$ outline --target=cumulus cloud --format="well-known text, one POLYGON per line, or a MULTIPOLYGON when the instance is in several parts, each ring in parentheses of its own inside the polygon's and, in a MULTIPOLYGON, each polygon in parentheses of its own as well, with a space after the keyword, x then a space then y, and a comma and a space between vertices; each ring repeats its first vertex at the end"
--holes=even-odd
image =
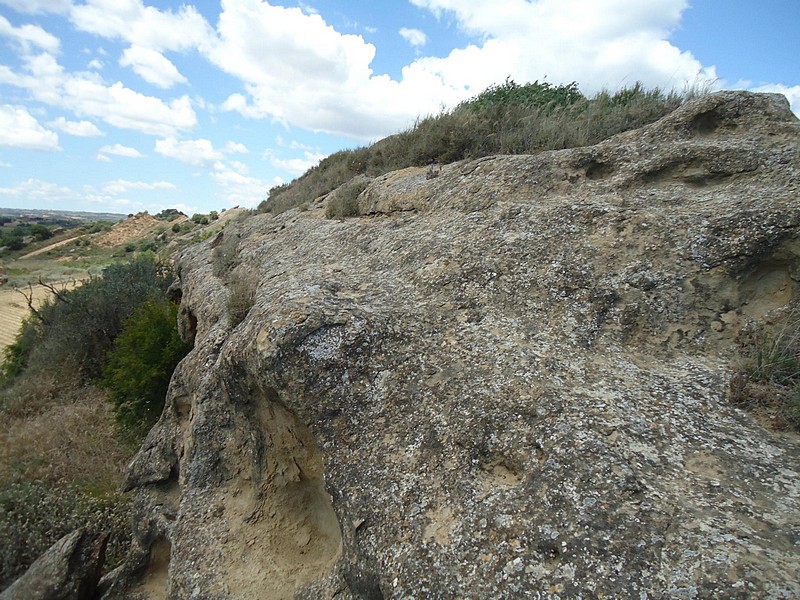
POLYGON ((182 75, 171 61, 155 50, 134 45, 124 50, 123 55, 119 60, 120 65, 129 67, 147 82, 162 88, 167 89, 178 83, 187 83, 187 79, 182 75))
POLYGON ((155 141, 155 151, 161 155, 175 159, 190 165, 199 166, 209 165, 223 157, 223 153, 213 148, 212 142, 206 139, 201 139, 180 141, 174 138, 168 138, 155 141))
POLYGON ((231 141, 228 141, 225 147, 225 151, 229 153, 247 154, 249 151, 247 147, 243 144, 231 141))
POLYGON ((227 164, 217 160, 211 173, 211 177, 221 189, 221 195, 224 201, 230 206, 255 207, 264 197, 265 191, 271 186, 268 182, 248 175, 244 166, 240 163, 227 164))
POLYGON ((60 40, 43 29, 39 26, 27 24, 19 27, 15 27, 5 18, 0 15, 0 36, 6 37, 20 44, 25 52, 31 52, 32 46, 52 53, 58 52, 60 47, 60 40))
MULTIPOLYGON (((705 68, 691 53, 682 51, 668 41, 669 34, 679 24, 682 12, 689 6, 687 0, 664 0, 658 3, 635 0, 540 0, 536 2, 507 1, 501 9, 493 4, 472 0, 411 0, 414 4, 438 14, 449 13, 465 32, 484 40, 472 54, 483 67, 488 58, 503 59, 499 63, 513 78, 523 81, 547 78, 560 84, 578 80, 586 92, 595 92, 604 87, 614 88, 640 81, 647 85, 680 90, 687 84, 716 79, 714 68, 705 68)), ((462 79, 465 66, 457 53, 443 59, 427 63, 424 67, 437 69, 446 79, 453 74, 462 79)))
POLYGON ((399 30, 399 34, 410 44, 415 47, 420 47, 426 45, 428 40, 426 33, 418 29, 404 27, 399 30))
MULTIPOLYGON (((221 108, 236 111, 249 118, 268 118, 310 129, 370 140, 404 128, 418 115, 436 112, 443 106, 452 106, 509 76, 520 82, 546 79, 553 83, 579 82, 586 94, 641 82, 650 87, 682 90, 686 85, 717 80, 714 67, 704 67, 691 53, 680 50, 667 40, 688 4, 687 0, 665 0, 656 3, 637 0, 509 0, 491 3, 480 0, 412 0, 416 5, 441 17, 445 15, 476 41, 441 57, 421 57, 404 67, 400 80, 371 72, 376 49, 359 36, 342 34, 331 27, 318 15, 254 0, 223 1, 215 42, 202 50, 217 67, 243 81, 244 89, 229 96, 221 108)), ((423 31, 403 29, 400 34, 418 47, 426 41, 423 31)))
POLYGON ((73 6, 70 12, 70 19, 77 29, 110 39, 123 39, 132 45, 160 52, 165 50, 178 51, 204 46, 208 41, 211 31, 210 26, 196 8, 185 4, 176 12, 159 10, 152 6, 145 6, 141 0, 129 0, 122 2, 109 2, 105 0, 89 0, 85 3, 73 6))
POLYGON ((106 135, 93 123, 85 120, 77 121, 70 121, 62 116, 48 123, 50 125, 68 134, 79 137, 97 137, 106 135))
POLYGON ((242 80, 247 94, 234 93, 221 105, 224 110, 234 110, 250 118, 268 118, 314 130, 366 139, 403 127, 423 108, 434 110, 442 100, 440 95, 409 86, 403 87, 386 76, 374 76, 370 67, 377 48, 359 36, 339 33, 316 14, 306 14, 298 8, 286 8, 252 0, 243 0, 236 2, 224 2, 217 28, 218 37, 213 45, 203 51, 218 68, 242 80))
POLYGON ((273 158, 271 161, 274 166, 284 171, 293 176, 297 176, 302 174, 312 167, 316 165, 328 155, 305 151, 302 158, 281 159, 273 158))
POLYGON ((31 206, 48 206, 59 202, 79 200, 79 195, 69 187, 47 182, 37 179, 30 178, 10 187, 4 187, 0 188, 0 198, 5 197, 12 198, 16 200, 24 198, 29 202, 31 206))
POLYGON ((0 145, 11 147, 35 150, 55 151, 60 150, 58 136, 55 132, 46 129, 23 107, 17 107, 6 104, 0 106, 0 145))
POLYGON ((164 181, 151 182, 135 181, 131 181, 122 179, 118 179, 107 183, 103 186, 102 191, 108 194, 115 195, 120 195, 132 190, 176 190, 177 188, 173 183, 164 181))
POLYGON ((159 98, 142 94, 124 86, 120 81, 107 86, 97 73, 67 73, 51 54, 45 54, 24 57, 23 73, 12 71, 9 67, 0 65, 0 82, 28 90, 35 100, 70 110, 79 115, 92 116, 118 128, 134 130, 153 135, 170 136, 181 130, 189 130, 196 126, 197 118, 187 95, 166 102, 159 98))
POLYGON ((146 156, 136 149, 119 144, 103 146, 100 150, 100 154, 106 155, 110 154, 123 157, 132 158, 143 158, 146 156))

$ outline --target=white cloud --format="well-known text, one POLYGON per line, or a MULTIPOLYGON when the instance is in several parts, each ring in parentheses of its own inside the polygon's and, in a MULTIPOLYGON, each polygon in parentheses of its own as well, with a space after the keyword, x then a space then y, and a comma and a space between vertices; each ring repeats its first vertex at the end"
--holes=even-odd
POLYGON ((222 199, 230 206, 256 207, 264 199, 266 192, 270 186, 269 182, 247 175, 246 172, 241 172, 236 168, 244 165, 227 165, 219 161, 214 164, 211 176, 222 189, 222 199))
MULTIPOLYGON (((309 129, 369 140, 406 128, 416 116, 438 112, 442 106, 452 106, 509 76, 520 83, 543 79, 555 84, 577 81, 588 95, 604 88, 615 89, 641 81, 645 86, 681 90, 687 85, 716 80, 714 67, 704 67, 691 53, 680 50, 668 41, 670 33, 677 27, 688 0, 664 0, 645 2, 638 0, 507 0, 489 3, 484 0, 412 0, 416 5, 442 17, 444 13, 477 41, 441 57, 421 57, 403 68, 401 80, 374 74, 370 66, 377 50, 360 36, 342 34, 328 25, 319 14, 305 14, 301 9, 276 6, 257 0, 223 1, 215 42, 199 49, 219 68, 243 81, 244 90, 231 94, 222 105, 223 110, 236 111, 249 118, 267 118, 309 129)), ((410 43, 421 44, 426 40, 422 31, 405 29, 401 33, 410 43)))
POLYGON ((428 41, 427 35, 422 31, 418 29, 408 28, 403 27, 399 30, 399 34, 410 44, 415 47, 420 47, 426 45, 428 41))
POLYGON ((93 59, 88 63, 87 68, 95 70, 102 70, 104 66, 103 62, 97 59, 93 59))
POLYGON ((767 84, 752 88, 752 91, 768 93, 777 93, 786 96, 790 104, 792 112, 800 118, 800 85, 791 86, 787 86, 783 84, 767 84))
MULTIPOLYGON (((682 12, 689 6, 687 0, 663 0, 659 2, 642 2, 638 0, 540 0, 536 2, 509 0, 501 9, 494 4, 473 0, 411 0, 415 4, 439 14, 449 12, 463 30, 486 41, 471 53, 479 74, 488 70, 493 59, 498 61, 491 70, 496 81, 499 67, 518 81, 547 80, 558 83, 579 82, 585 92, 596 92, 604 87, 615 88, 641 81, 647 86, 681 90, 686 84, 717 79, 713 68, 706 68, 688 52, 683 52, 667 41, 670 31, 679 25, 682 12)), ((465 75, 465 66, 458 51, 443 59, 429 59, 422 66, 440 73, 445 82, 451 78, 461 82, 465 75)))
POLYGON ((0 65, 0 82, 28 90, 37 101, 68 109, 78 114, 98 118, 115 127, 139 131, 146 134, 166 136, 174 135, 176 131, 192 129, 197 125, 197 118, 187 95, 167 101, 139 93, 126 87, 119 81, 108 87, 97 74, 89 72, 68 74, 49 53, 25 57, 24 73, 16 73, 6 66, 0 65))
POLYGON ((46 129, 23 107, 17 107, 6 104, 0 106, 0 145, 26 149, 52 151, 61 150, 58 144, 58 135, 54 132, 46 129))
POLYGON ((303 158, 281 159, 273 158, 271 161, 274 166, 289 173, 291 175, 300 175, 319 163, 323 159, 328 155, 314 152, 305 151, 303 158))
POLYGON ((97 137, 105 135, 95 124, 89 121, 82 120, 77 122, 75 121, 69 121, 62 116, 48 123, 50 125, 68 134, 79 137, 97 137))
POLYGON ((100 150, 100 154, 110 154, 130 158, 143 158, 146 156, 139 151, 137 149, 119 144, 103 146, 100 150))
POLYGON ((243 144, 231 141, 228 141, 225 147, 225 151, 229 153, 234 153, 245 154, 249 153, 248 148, 243 144))
POLYGON ((0 0, 0 3, 9 7, 20 13, 32 14, 55 13, 66 13, 69 9, 71 4, 70 0, 0 0))
POLYGON ((162 88, 167 89, 178 83, 187 83, 187 79, 180 73, 173 63, 157 51, 139 46, 134 45, 124 50, 123 55, 119 61, 120 65, 129 67, 147 82, 162 88))
POLYGON ((60 47, 60 40, 43 29, 39 26, 27 24, 19 27, 15 27, 4 17, 0 15, 0 36, 7 37, 17 42, 21 45, 25 52, 29 52, 34 46, 43 50, 54 53, 58 52, 60 47))
POLYGON ((161 11, 154 7, 144 5, 141 0, 128 0, 117 2, 110 2, 106 0, 89 0, 84 4, 73 6, 70 15, 71 20, 78 29, 110 39, 120 38, 134 45, 160 52, 166 50, 178 51, 190 49, 207 44, 211 31, 209 25, 194 6, 182 5, 178 12, 161 11))
POLYGON ((174 158, 184 163, 196 166, 201 166, 208 165, 223 157, 223 153, 213 148, 212 142, 206 139, 180 141, 173 138, 166 138, 168 139, 157 140, 155 144, 155 151, 164 156, 174 158))
POLYGON ((0 198, 5 197, 9 197, 17 199, 23 198, 30 202, 30 206, 46 206, 65 201, 76 201, 80 196, 68 187, 31 178, 10 187, 0 188, 0 198))
POLYGON ((218 38, 212 46, 202 50, 217 67, 243 81, 248 95, 234 93, 221 105, 224 110, 234 110, 250 118, 269 118, 315 130, 367 139, 402 128, 423 109, 434 110, 441 101, 440 90, 404 89, 386 76, 374 77, 370 66, 377 50, 360 36, 338 33, 317 14, 306 14, 300 9, 274 6, 254 0, 224 1, 218 24, 218 38))
POLYGON ((130 181, 122 179, 118 179, 107 183, 103 186, 102 191, 111 195, 120 195, 125 193, 130 190, 176 190, 177 188, 173 183, 164 181, 150 182, 134 181, 130 181))

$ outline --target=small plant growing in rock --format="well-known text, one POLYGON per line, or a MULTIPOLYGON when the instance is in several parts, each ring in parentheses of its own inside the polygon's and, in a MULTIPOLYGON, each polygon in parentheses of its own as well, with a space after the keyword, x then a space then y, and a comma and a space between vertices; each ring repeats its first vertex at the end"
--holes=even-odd
POLYGON ((366 189, 368 182, 364 180, 357 180, 348 183, 331 195, 326 208, 326 217, 330 219, 350 217, 359 215, 358 196, 366 189))
POLYGON ((249 278, 236 277, 232 279, 229 287, 228 312, 229 323, 233 328, 244 320, 255 302, 257 284, 253 279, 249 278))
POLYGON ((737 367, 729 383, 729 398, 736 405, 751 411, 777 429, 792 429, 800 432, 800 307, 796 306, 773 323, 755 326, 742 337, 737 367))

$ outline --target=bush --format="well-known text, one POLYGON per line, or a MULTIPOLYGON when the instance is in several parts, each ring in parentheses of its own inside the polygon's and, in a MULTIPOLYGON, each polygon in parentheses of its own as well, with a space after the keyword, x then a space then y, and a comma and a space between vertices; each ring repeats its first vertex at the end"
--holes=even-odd
POLYGON ((359 214, 358 196, 367 188, 368 181, 362 179, 352 181, 335 192, 329 199, 326 208, 326 218, 342 218, 356 216, 359 214))
POLYGON ((9 250, 16 251, 24 248, 25 244, 22 237, 14 235, 8 236, 3 236, 1 244, 9 250))
POLYGON ((31 227, 30 234, 34 236, 37 241, 43 241, 48 239, 52 237, 52 233, 49 228, 41 224, 36 224, 31 227))
POLYGON ((177 328, 178 305, 162 297, 151 297, 126 320, 110 351, 101 382, 110 392, 110 399, 114 403, 118 421, 126 431, 136 435, 142 435, 156 422, 162 411, 167 390, 174 368, 192 347, 181 340, 177 328))
POLYGON ((740 340, 738 363, 730 381, 729 398, 735 404, 755 413, 757 417, 764 419, 774 428, 800 430, 800 308, 795 307, 775 322, 753 326, 740 340))
POLYGON ((148 256, 141 256, 129 262, 113 265, 106 268, 100 277, 87 282, 75 289, 63 292, 56 298, 52 298, 37 310, 38 318, 27 319, 19 336, 20 344, 11 351, 19 354, 14 360, 28 369, 46 370, 61 369, 76 369, 87 378, 100 377, 106 355, 116 337, 122 329, 124 320, 128 317, 152 295, 163 296, 173 279, 171 271, 148 256))

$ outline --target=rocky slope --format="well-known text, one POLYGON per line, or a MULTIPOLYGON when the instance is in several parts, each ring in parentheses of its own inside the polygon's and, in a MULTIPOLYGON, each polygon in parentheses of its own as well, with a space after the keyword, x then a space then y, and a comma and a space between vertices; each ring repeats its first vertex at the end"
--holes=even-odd
POLYGON ((444 166, 437 175, 425 169, 409 169, 374 179, 359 197, 361 217, 325 220, 323 207, 337 195, 318 199, 309 211, 257 216, 228 226, 217 239, 185 249, 178 259, 182 330, 196 345, 174 375, 165 412, 130 467, 127 486, 136 492, 136 539, 127 563, 100 583, 108 598, 574 598, 790 598, 800 594, 800 510, 797 438, 769 432, 725 400, 736 336, 750 321, 770 317, 797 297, 800 272, 800 125, 781 96, 725 92, 697 99, 654 125, 614 137, 596 146, 527 156, 499 156, 444 166), (256 292, 242 322, 228 316, 251 289, 256 292))

